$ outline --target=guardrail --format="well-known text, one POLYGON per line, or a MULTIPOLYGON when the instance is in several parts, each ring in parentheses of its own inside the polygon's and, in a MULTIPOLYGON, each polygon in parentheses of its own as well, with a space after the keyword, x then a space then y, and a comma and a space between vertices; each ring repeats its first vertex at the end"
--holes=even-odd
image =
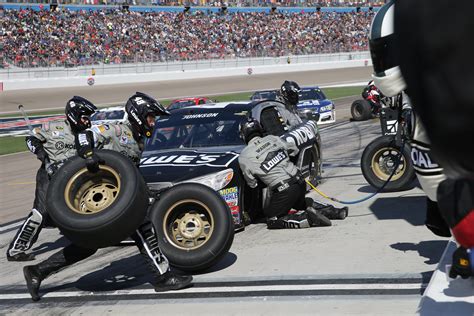
POLYGON ((145 74, 169 72, 215 69, 221 69, 264 66, 293 65, 316 63, 332 62, 370 59, 370 53, 366 51, 354 52, 335 53, 312 55, 293 55, 277 57, 258 57, 226 59, 216 59, 189 61, 144 62, 134 63, 105 64, 82 66, 69 68, 59 67, 22 68, 16 67, 0 70, 0 80, 17 79, 63 78, 67 77, 69 78, 91 76, 133 74, 145 74))

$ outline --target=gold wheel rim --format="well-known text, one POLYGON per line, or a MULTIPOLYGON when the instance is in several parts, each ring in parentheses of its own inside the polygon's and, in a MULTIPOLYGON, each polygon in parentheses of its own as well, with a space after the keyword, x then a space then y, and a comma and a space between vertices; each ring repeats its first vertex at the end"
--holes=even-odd
POLYGON ((163 230, 165 233, 167 239, 177 248, 185 250, 194 250, 203 246, 212 236, 214 229, 214 219, 211 210, 203 203, 197 200, 192 199, 180 200, 174 204, 166 211, 163 223, 163 230), (183 212, 179 209, 184 209, 184 212, 183 212))
MULTIPOLYGON (((398 149, 391 147, 385 147, 380 149, 373 155, 371 163, 372 169, 374 173, 380 180, 385 181, 389 178, 391 174, 396 163, 397 158, 400 153, 398 149)), ((405 172, 406 168, 406 163, 403 154, 400 158, 400 162, 397 168, 397 170, 392 177, 390 181, 395 181, 401 178, 405 172)))
POLYGON ((77 173, 72 176, 66 185, 64 193, 65 200, 68 207, 75 212, 84 215, 100 213, 114 203, 117 198, 120 191, 120 185, 121 183, 119 174, 109 166, 101 165, 100 164, 98 173, 91 173, 85 168, 80 169, 77 173))

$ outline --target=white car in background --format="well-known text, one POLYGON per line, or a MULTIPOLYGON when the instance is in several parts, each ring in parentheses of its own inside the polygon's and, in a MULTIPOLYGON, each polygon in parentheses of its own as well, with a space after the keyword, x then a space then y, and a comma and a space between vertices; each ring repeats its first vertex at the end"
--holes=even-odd
POLYGON ((111 107, 100 109, 94 113, 91 117, 91 123, 96 125, 110 123, 123 123, 128 121, 128 116, 125 110, 124 106, 117 106, 115 107, 111 107))

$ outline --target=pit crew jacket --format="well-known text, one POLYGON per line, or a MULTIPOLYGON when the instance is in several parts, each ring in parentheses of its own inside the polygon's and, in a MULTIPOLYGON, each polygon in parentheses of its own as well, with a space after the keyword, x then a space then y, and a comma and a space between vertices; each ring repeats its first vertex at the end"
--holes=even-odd
POLYGON ((299 150, 294 142, 286 142, 279 137, 273 135, 269 135, 264 137, 255 137, 249 141, 248 145, 243 149, 239 156, 238 160, 245 179, 250 187, 256 187, 259 179, 268 187, 272 187, 282 181, 285 181, 295 177, 298 171, 296 167, 290 160, 289 155, 296 155, 299 150))
POLYGON ((106 149, 116 151, 126 156, 130 159, 137 165, 139 164, 143 147, 142 143, 137 142, 133 136, 133 133, 130 125, 128 124, 113 123, 111 124, 94 125, 88 130, 92 131, 94 139, 94 147, 98 149, 106 149))
POLYGON ((33 129, 33 135, 27 137, 26 142, 29 150, 33 153, 37 155, 40 160, 41 152, 44 150, 50 163, 58 163, 76 155, 75 142, 75 137, 72 131, 69 123, 65 120, 56 120, 54 121, 46 122, 42 127, 33 129))

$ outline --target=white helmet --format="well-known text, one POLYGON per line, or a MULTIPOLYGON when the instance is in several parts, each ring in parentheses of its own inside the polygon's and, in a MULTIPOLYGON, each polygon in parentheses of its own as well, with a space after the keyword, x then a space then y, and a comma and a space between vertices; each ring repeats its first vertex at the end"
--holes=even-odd
POLYGON ((369 43, 374 71, 372 75, 376 87, 380 89, 383 94, 390 97, 398 94, 402 91, 406 89, 406 84, 403 78, 399 67, 398 48, 395 44, 394 23, 394 1, 391 0, 379 9, 372 22, 369 37, 369 43))

